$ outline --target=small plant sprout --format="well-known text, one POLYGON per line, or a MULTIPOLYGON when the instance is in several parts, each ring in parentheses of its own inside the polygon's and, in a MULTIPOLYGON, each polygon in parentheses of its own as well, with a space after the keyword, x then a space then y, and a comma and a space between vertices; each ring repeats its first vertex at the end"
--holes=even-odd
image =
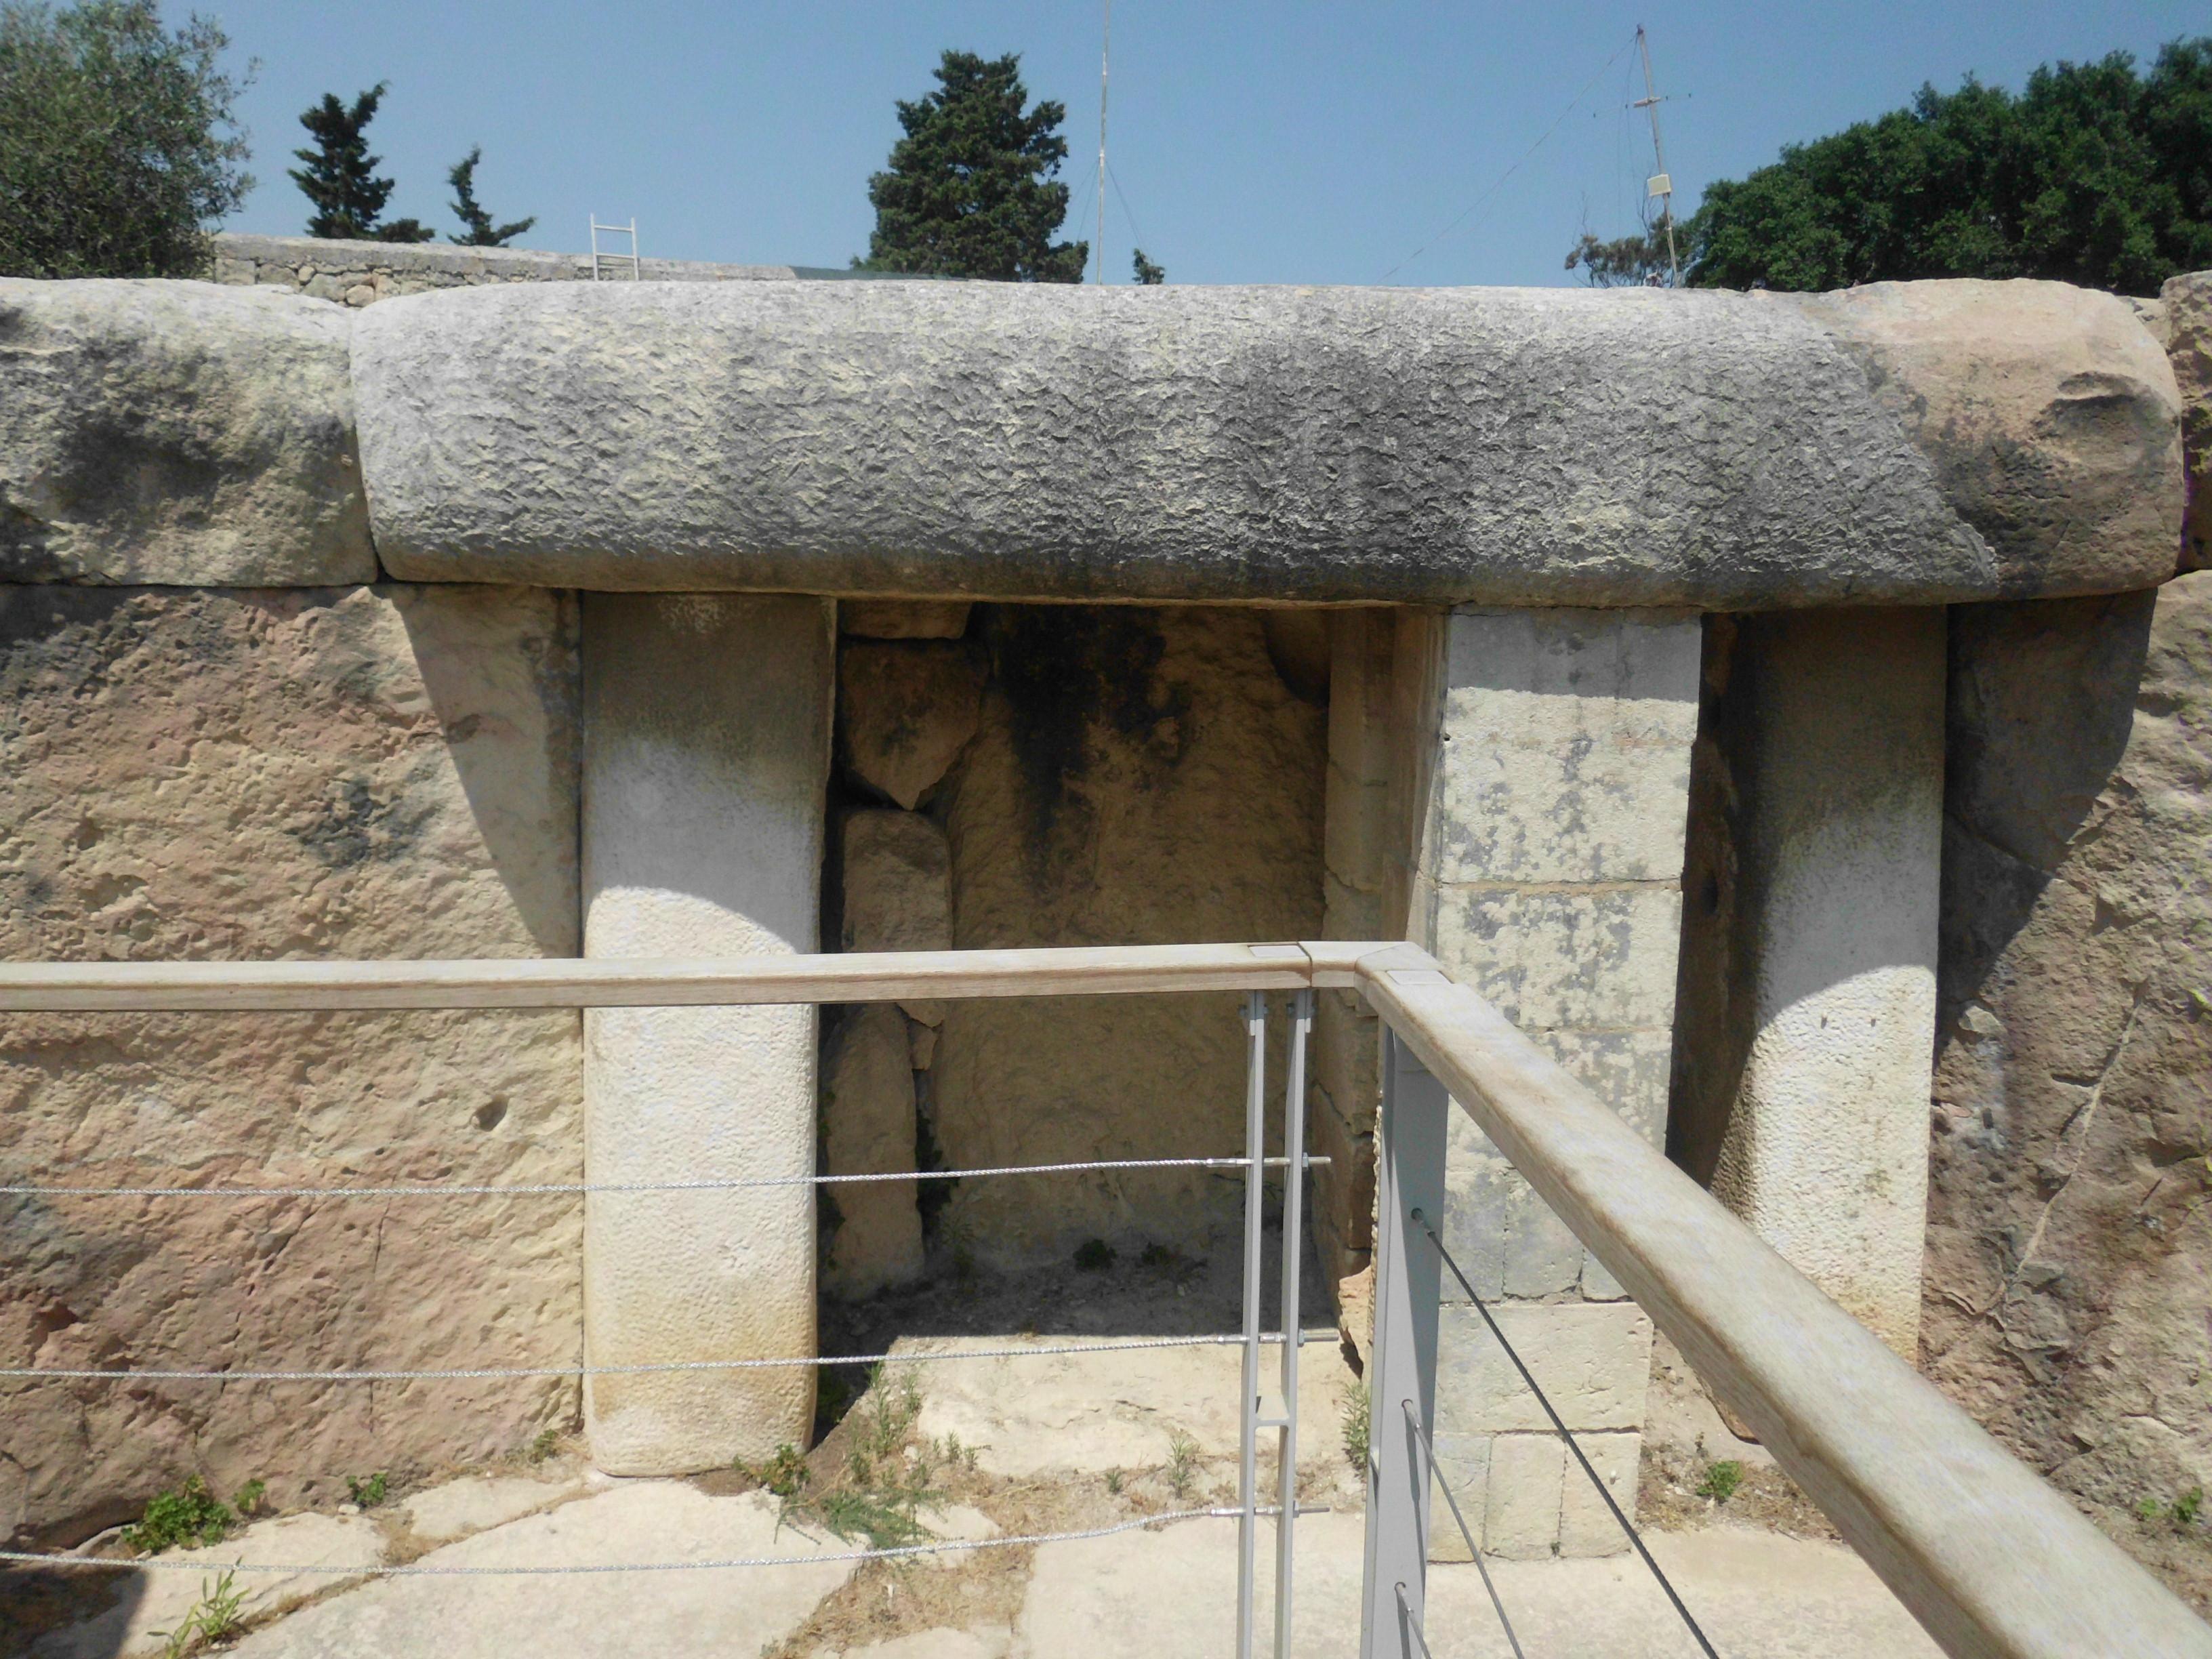
POLYGON ((1345 1401, 1340 1419, 1341 1442, 1346 1457, 1353 1469, 1364 1474, 1368 1468, 1370 1448, 1370 1404, 1368 1391, 1363 1386, 1345 1401))
POLYGON ((180 1659, 237 1635, 242 1628, 244 1593, 234 1587, 234 1572, 226 1571, 211 1584, 203 1578, 200 1595, 173 1629, 149 1632, 165 1643, 164 1659, 180 1659))
POLYGON ((1116 1258, 1116 1252, 1103 1239, 1093 1237, 1084 1242, 1074 1252, 1073 1262, 1078 1270, 1094 1273, 1104 1271, 1112 1267, 1116 1258))
POLYGON ((1723 1460, 1709 1464, 1703 1479, 1696 1489, 1698 1495, 1709 1498, 1717 1504, 1727 1503, 1741 1486, 1745 1472, 1741 1462, 1733 1460, 1723 1460))
POLYGON ((182 1544, 204 1547, 220 1543, 238 1522, 234 1510, 212 1495, 201 1475, 187 1476, 176 1490, 161 1492, 149 1502, 141 1521, 124 1528, 122 1542, 143 1554, 155 1554, 182 1544))
POLYGON ((377 1507, 386 1501, 389 1494, 388 1473, 384 1471, 378 1471, 364 1478, 347 1475, 345 1481, 350 1500, 363 1510, 377 1507))
POLYGON ((2176 1532, 2185 1532, 2195 1527, 2202 1510, 2204 1495, 2202 1487, 2194 1487, 2177 1497, 2169 1505, 2154 1497, 2146 1497, 2137 1506, 2137 1516, 2147 1525, 2168 1525, 2176 1532))
POLYGON ((811 1481, 811 1472, 802 1455, 793 1443, 781 1443, 771 1458, 757 1467, 740 1462, 734 1467, 774 1496, 788 1501, 799 1496, 811 1481))
POLYGON ((1123 1471, 1117 1468, 1106 1470, 1104 1476, 1104 1483, 1109 1494, 1118 1496, 1121 1494, 1124 1489, 1125 1480, 1123 1471))
POLYGON ((1170 1433, 1169 1443, 1169 1461, 1166 1473, 1170 1489, 1178 1499, 1187 1500, 1191 1495, 1200 1463, 1200 1447, 1195 1439, 1178 1428, 1170 1433))
POLYGON ((258 1478, 248 1481, 233 1496, 233 1505, 240 1517, 253 1516, 262 1511, 266 1494, 266 1481, 258 1478))
POLYGON ((526 1453, 526 1460, 532 1464, 542 1463, 552 1456, 557 1449, 559 1436, 556 1429, 549 1427, 543 1430, 531 1441, 526 1453))

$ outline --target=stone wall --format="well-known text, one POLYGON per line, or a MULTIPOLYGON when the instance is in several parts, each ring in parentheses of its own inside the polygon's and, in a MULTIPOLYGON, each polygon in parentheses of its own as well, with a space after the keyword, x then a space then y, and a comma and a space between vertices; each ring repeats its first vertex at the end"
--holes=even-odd
MULTIPOLYGON (((577 946, 577 648, 574 600, 544 590, 398 586, 234 590, 0 586, 0 957, 74 961, 574 955, 577 946)), ((581 1171, 580 1023, 574 1013, 422 1012, 208 1016, 8 1016, 0 1051, 0 1168, 10 1184, 310 1186, 574 1182, 581 1171)), ((574 1364, 580 1316, 577 1201, 555 1197, 0 1200, 0 1345, 12 1365, 215 1369, 434 1368, 574 1364)), ((342 1496, 344 1475, 418 1471, 507 1455, 576 1413, 571 1382, 488 1379, 370 1384, 23 1382, 0 1383, 0 1535, 66 1543, 132 1516, 154 1491, 197 1472, 223 1494, 258 1476, 281 1504, 342 1496)))
MULTIPOLYGON (((383 299, 446 289, 513 283, 589 282, 594 279, 592 256, 520 249, 465 247, 437 243, 408 244, 226 234, 215 236, 212 279, 219 283, 265 286, 362 307, 383 299)), ((876 274, 785 265, 738 265, 645 258, 640 261, 640 279, 653 282, 714 282, 868 278, 876 274)), ((625 262, 621 280, 629 280, 625 262)))
MULTIPOLYGON (((839 932, 847 948, 984 947, 1298 939, 1320 926, 1324 709, 1292 691, 1272 659, 1261 612, 1250 609, 1033 606, 902 607, 850 607, 842 647, 839 750, 844 799, 839 932)), ((1238 997, 1182 995, 909 1004, 904 1011, 910 1068, 881 1061, 897 1034, 847 1018, 829 1061, 829 1163, 850 1170, 913 1168, 896 1161, 910 1070, 923 1147, 940 1168, 1133 1158, 1234 1155, 1242 1148, 1244 1061, 1238 997)), ((1206 1172, 1176 1171, 955 1185, 937 1224, 939 1236, 982 1262, 1015 1265, 1064 1255, 1087 1239, 1197 1249, 1235 1212, 1241 1188, 1206 1172)), ((885 1241, 873 1257, 832 1237, 833 1279, 858 1291, 912 1278, 920 1269, 913 1233, 894 1218, 915 1199, 900 1186, 835 1196, 845 1224, 885 1241)))
POLYGON ((2212 1358, 2205 1290, 2212 1281, 2212 573, 2197 572, 2148 594, 1957 609, 1951 623, 1949 748, 1942 898, 1942 964, 1923 1325, 1923 1364, 1936 1381, 2024 1457, 2101 1511, 2124 1542, 2212 1606, 2203 1544, 2135 1513, 2212 1484, 2212 1358))

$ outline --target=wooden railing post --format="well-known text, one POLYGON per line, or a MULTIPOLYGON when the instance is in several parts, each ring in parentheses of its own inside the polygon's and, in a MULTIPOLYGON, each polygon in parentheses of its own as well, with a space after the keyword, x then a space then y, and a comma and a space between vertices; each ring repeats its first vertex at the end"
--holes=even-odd
POLYGON ((1408 1414, 1425 1430, 1432 1424, 1436 1387, 1440 1260, 1413 1217, 1414 1211, 1440 1224, 1444 1194, 1448 1095, 1405 1044, 1386 1030, 1377 1154, 1377 1210, 1372 1362, 1369 1376, 1369 1486, 1360 1659, 1419 1659, 1428 1553, 1431 1469, 1408 1414))

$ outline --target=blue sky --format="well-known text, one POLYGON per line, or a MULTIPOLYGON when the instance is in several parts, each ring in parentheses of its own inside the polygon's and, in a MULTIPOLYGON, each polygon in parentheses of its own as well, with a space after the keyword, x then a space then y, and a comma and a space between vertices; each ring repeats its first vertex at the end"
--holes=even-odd
MULTIPOLYGON (((1899 105, 1925 80, 1949 88, 1966 72, 2016 88, 2037 63, 2130 50, 2146 61, 2166 40, 2212 27, 2203 1, 2008 0, 2005 3, 1650 4, 1182 3, 1115 0, 1105 271, 1127 282, 1135 235, 1175 282, 1558 284, 1565 252, 1585 225, 1607 236, 1632 229, 1651 155, 1628 45, 1639 20, 1650 29, 1668 163, 1687 210, 1705 179, 1742 175, 1779 149, 1899 105)), ((893 100, 924 92, 941 48, 1020 52, 1031 94, 1066 104, 1078 237, 1095 234, 1099 0, 1060 3, 681 4, 653 0, 201 0, 167 9, 212 14, 261 70, 242 106, 261 183, 229 228, 298 234, 308 210, 286 174, 300 112, 323 93, 392 82, 373 140, 398 186, 390 210, 451 229, 445 170, 480 143, 479 194, 500 217, 540 216, 521 246, 580 248, 587 215, 638 222, 646 254, 723 261, 841 265, 867 242, 866 182, 897 134, 893 100)))

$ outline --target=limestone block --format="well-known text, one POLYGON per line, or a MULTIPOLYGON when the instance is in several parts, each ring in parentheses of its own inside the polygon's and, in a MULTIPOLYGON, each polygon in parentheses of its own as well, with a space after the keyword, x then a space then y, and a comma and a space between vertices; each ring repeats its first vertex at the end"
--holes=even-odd
POLYGON ((1914 610, 1750 618, 1737 636, 1719 724, 1741 776, 1752 777, 1735 840, 1744 910, 1731 1000, 1748 1040, 1735 1077, 1718 1068, 1710 1086, 1731 1094, 1711 1188, 1789 1260, 1904 1354, 1916 1352, 1926 1204, 1929 1061, 1934 1039, 1944 763, 1945 636, 1941 614, 1914 610))
POLYGON ((721 587, 959 598, 1287 600, 1735 608, 1820 604, 1915 604, 2146 584, 2171 568, 2179 477, 2171 375, 2123 301, 2048 284, 1917 284, 1867 301, 1707 291, 1172 287, 1094 295, 1047 283, 550 283, 466 289, 376 304, 360 318, 354 360, 379 551, 398 575, 548 581, 590 589, 721 587))
POLYGON ((1946 497, 2021 585, 2008 593, 2095 593, 2152 586, 2173 574, 2181 514, 2179 402, 2173 367, 2124 298, 2059 283, 2016 280, 1876 283, 1826 295, 1787 297, 1826 324, 1865 362, 1877 400, 1895 414, 1931 462, 1946 497))
POLYGON ((944 832, 932 820, 916 812, 868 808, 848 814, 842 821, 843 866, 842 949, 851 951, 939 951, 951 949, 951 854, 944 832))
MULTIPOLYGON (((577 655, 574 600, 548 591, 459 586, 227 591, 0 586, 0 957, 25 960, 572 957, 577 951, 577 655)), ((580 1176, 580 1025, 574 1012, 460 1012, 301 1015, 11 1016, 0 1033, 0 1109, 9 1181, 313 1186, 574 1182, 580 1176)), ((574 1360, 580 1291, 576 1210, 556 1198, 296 1199, 258 1203, 11 1199, 0 1206, 0 1347, 24 1364, 298 1369, 566 1366, 574 1360)), ((10 1478, 0 1479, 0 1534, 67 1542, 137 1515, 152 1492, 197 1471, 223 1494, 258 1476, 280 1504, 331 1498, 339 1473, 472 1462, 505 1455, 574 1411, 572 1383, 490 1377, 380 1389, 374 1413, 331 1387, 0 1383, 10 1478)))
POLYGON ((1431 1436, 1437 1459, 1431 1494, 1429 1560, 1433 1563, 1468 1562, 1472 1559, 1462 1521, 1478 1544, 1482 1543, 1487 1506, 1491 1453, 1496 1437, 1486 1434, 1461 1434, 1438 1431, 1431 1436), (1456 1520, 1451 1505, 1456 1503, 1458 1513, 1456 1520))
MULTIPOLYGON (((849 1011, 825 1058, 823 1143, 826 1174, 844 1175, 910 1171, 916 1167, 915 1096, 906 1018, 894 1004, 868 1004, 849 1011)), ((830 1189, 840 1218, 823 1274, 826 1287, 841 1297, 857 1300, 918 1279, 923 1268, 922 1240, 914 1182, 844 1184, 830 1189)))
POLYGON ((408 1532, 425 1542, 442 1542, 502 1526, 579 1494, 582 1488, 575 1482, 508 1476, 474 1475, 447 1481, 410 1496, 401 1514, 408 1532))
POLYGON ((839 653, 839 732, 848 769, 858 781, 910 810, 935 786, 976 732, 982 672, 971 653, 948 643, 869 642, 845 645, 839 653))
MULTIPOLYGON (((1563 1474, 1559 1551, 1564 1556, 1592 1557, 1622 1553, 1631 1547, 1626 1535, 1594 1487, 1588 1474, 1571 1459, 1566 1461, 1563 1474)), ((1577 1447, 1604 1483, 1614 1502, 1632 1522, 1637 1515, 1637 1492, 1642 1435, 1631 1433, 1577 1434, 1577 1447)))
POLYGON ((1446 1207, 1443 1230, 1448 1249, 1481 1297, 1546 1297, 1572 1290, 1582 1276, 1585 1253, 1580 1243, 1463 1113, 1455 1111, 1449 1123, 1446 1207))
MULTIPOLYGON (((1493 1304, 1493 1317, 1570 1429, 1626 1431, 1640 1428, 1650 1362, 1651 1326, 1640 1310, 1630 1304, 1493 1304)), ((1446 1305, 1442 1314, 1437 1408, 1438 1428, 1457 1433, 1537 1431, 1549 1429, 1549 1420, 1475 1310, 1462 1304, 1446 1305)))
POLYGON ((1455 973, 1527 1032, 1557 1029, 1668 1029, 1674 1000, 1681 909, 1680 893, 1674 881, 1557 889, 1438 883, 1417 876, 1413 883, 1416 920, 1432 942, 1429 947, 1455 973))
POLYGON ((1941 1387, 2068 1492, 2099 1505, 2132 1511, 2145 1493, 2185 1492, 2212 1471, 2212 1427, 2201 1392, 2212 1364, 2202 1286, 2212 1281, 2212 1168, 2174 1151, 2202 1145, 2212 1055, 2212 572, 2197 571, 2139 596, 1977 607, 1952 615, 1937 1060, 1922 1332, 1923 1364, 1941 1387))
POLYGON ((2181 429, 2185 449, 2188 498, 2183 568, 2196 569, 2212 565, 2212 272, 2200 271, 2169 278, 2161 291, 2166 346, 2181 401, 2181 429))
MULTIPOLYGON (((994 665, 976 736, 947 787, 943 810, 952 850, 954 942, 960 948, 1310 937, 1319 919, 1323 712, 1291 694, 1270 664, 1259 621, 1249 609, 1006 606, 980 610, 972 631, 994 665)), ((951 1168, 1101 1158, 1233 1155, 1242 1146, 1245 1061, 1240 996, 1232 994, 952 1001, 947 1007, 932 1074, 935 1132, 951 1168)), ((1198 1172, 1165 1171, 1040 1182, 979 1182, 956 1189, 947 1212, 983 1259, 1062 1255, 1089 1237, 1196 1247, 1237 1213, 1237 1184, 1198 1172)), ((1279 1097, 1286 1026, 1279 1000, 1269 1068, 1279 1097)))
POLYGON ((843 635, 878 639, 958 639, 964 634, 971 606, 967 601, 850 599, 840 603, 838 613, 840 631, 843 635))
MULTIPOLYGON (((737 956, 811 951, 816 944, 831 702, 832 620, 823 601, 784 597, 591 595, 583 606, 586 704, 582 833, 586 954, 600 958, 737 956)), ((817 1125, 815 1012, 811 1006, 596 1009, 585 1018, 586 1164, 597 1182, 808 1176, 813 1172, 817 1125)), ((598 1364, 811 1355, 814 1341, 815 1198, 808 1187, 701 1191, 643 1203, 629 1194, 592 1194, 585 1215, 586 1352, 598 1364)), ((814 1377, 809 1367, 599 1376, 586 1392, 593 1461, 617 1474, 686 1472, 770 1455, 781 1442, 805 1443, 811 1424, 814 1377)))
POLYGON ((1349 1128, 1362 1133, 1371 1132, 1379 1105, 1381 1024, 1356 992, 1322 991, 1316 995, 1315 1029, 1311 1041, 1315 1054, 1314 1073, 1316 1081, 1327 1091, 1349 1128))
POLYGON ((347 313, 338 307, 236 286, 168 281, 0 281, 0 581, 226 586, 309 586, 374 580, 377 574, 356 453, 347 313))
POLYGON ((1565 1449, 1553 1433, 1548 1432, 1499 1434, 1492 1441, 1487 1463, 1487 1484, 1482 1534, 1486 1553, 1509 1559, 1542 1560, 1559 1553, 1564 1485, 1568 1464, 1565 1449))
POLYGON ((1312 1175, 1313 1219, 1317 1234, 1326 1233, 1341 1251, 1361 1255, 1361 1261, 1334 1263, 1330 1277, 1339 1278, 1364 1265, 1364 1254, 1371 1249, 1373 1210, 1375 1200, 1375 1149, 1372 1132, 1355 1132, 1344 1120, 1326 1092, 1316 1089, 1310 1109, 1310 1150, 1316 1156, 1329 1159, 1328 1165, 1316 1169, 1312 1175))
POLYGON ((1443 742, 1432 805, 1437 824, 1425 846, 1424 870, 1442 883, 1676 882, 1681 872, 1690 750, 1697 732, 1701 634, 1693 619, 1672 611, 1615 612, 1551 609, 1455 612, 1448 639, 1443 742))

